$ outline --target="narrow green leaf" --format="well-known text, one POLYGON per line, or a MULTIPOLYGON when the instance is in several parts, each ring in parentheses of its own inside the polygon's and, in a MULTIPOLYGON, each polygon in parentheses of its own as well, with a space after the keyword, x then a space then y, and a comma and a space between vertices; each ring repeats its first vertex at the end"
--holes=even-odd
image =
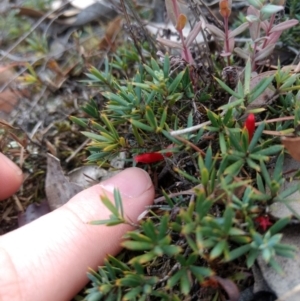
POLYGON ((80 132, 85 136, 93 140, 99 141, 102 142, 109 142, 109 140, 101 135, 100 135, 93 133, 84 131, 80 132))
POLYGON ((254 249, 251 249, 247 257, 246 264, 247 262, 247 266, 248 268, 252 267, 255 261, 259 255, 259 251, 254 249))
POLYGON ((226 154, 227 152, 227 147, 225 139, 224 133, 220 133, 219 136, 219 141, 221 152, 222 154, 226 154))
POLYGON ((201 181, 204 186, 206 186, 209 182, 209 172, 205 166, 204 168, 200 169, 201 177, 201 181))
POLYGON ((130 250, 138 251, 142 251, 151 250, 153 248, 153 244, 151 243, 139 241, 138 242, 134 241, 123 241, 122 244, 122 246, 130 250))
POLYGON ((227 243, 226 240, 222 240, 218 242, 215 246, 210 253, 210 259, 212 260, 218 257, 222 254, 227 243))
POLYGON ((160 71, 160 68, 157 62, 154 58, 151 58, 151 66, 154 71, 160 71))
POLYGON ((182 248, 180 246, 170 245, 164 245, 166 246, 162 246, 163 252, 166 255, 172 257, 170 256, 174 256, 180 254, 182 252, 182 248))
POLYGON ((154 129, 151 127, 143 123, 133 119, 130 119, 130 123, 136 127, 149 132, 154 132, 154 129))
POLYGON ((246 158, 246 161, 249 167, 253 169, 258 172, 260 172, 260 166, 252 160, 250 158, 246 158))
POLYGON ((234 133, 230 132, 229 135, 230 141, 232 145, 236 150, 242 153, 244 153, 243 150, 242 145, 239 143, 241 142, 240 135, 238 135, 234 133))
POLYGON ((185 70, 184 70, 180 72, 168 87, 168 92, 169 94, 173 94, 177 88, 181 81, 185 72, 185 70))
POLYGON ((276 162, 273 174, 274 174, 275 178, 280 179, 282 176, 283 171, 284 155, 284 149, 279 155, 276 162))
POLYGON ((269 147, 261 150, 256 153, 258 154, 268 156, 274 155, 281 151, 282 151, 283 147, 282 145, 273 145, 269 147))
POLYGON ((265 127, 265 123, 263 123, 258 126, 258 127, 255 131, 252 139, 249 145, 248 150, 251 153, 258 142, 265 127))
POLYGON ((98 220, 90 221, 89 224, 94 225, 104 225, 108 226, 109 223, 113 222, 117 224, 125 223, 124 222, 124 220, 116 219, 112 218, 110 219, 102 220, 98 220))
POLYGON ((229 253, 229 256, 227 260, 224 261, 226 262, 231 261, 235 260, 235 259, 240 257, 246 253, 251 249, 251 245, 250 244, 246 244, 246 245, 241 246, 233 250, 229 253))
POLYGON ((269 232, 270 230, 271 235, 273 235, 277 233, 287 225, 290 221, 290 217, 284 217, 286 218, 282 218, 277 221, 273 226, 268 229, 269 232))
POLYGON ((180 269, 182 270, 177 271, 173 276, 171 276, 167 282, 166 288, 167 287, 169 289, 173 288, 174 286, 178 284, 179 280, 183 277, 184 271, 184 270, 180 269))
POLYGON ((154 70, 152 70, 149 66, 145 65, 143 65, 146 71, 155 79, 159 81, 159 79, 155 73, 154 70))
POLYGON ((168 78, 169 77, 170 69, 170 59, 168 54, 167 53, 164 57, 164 64, 163 66, 164 78, 168 78))
POLYGON ((190 270, 193 274, 199 281, 203 281, 204 276, 205 277, 208 277, 213 275, 213 271, 210 268, 202 267, 191 265, 189 268, 190 270))
POLYGON ((264 180, 270 189, 271 186, 271 180, 270 175, 266 167, 264 162, 262 160, 260 163, 261 169, 261 173, 263 177, 264 180))
POLYGON ((150 106, 146 106, 146 112, 145 116, 147 120, 151 127, 151 128, 156 129, 157 127, 157 121, 153 111, 150 106))
POLYGON ((87 127, 87 123, 85 122, 83 118, 78 118, 74 116, 70 116, 69 119, 76 124, 80 126, 85 128, 87 127))
POLYGON ((119 140, 119 135, 112 123, 108 118, 106 115, 107 114, 101 114, 101 118, 102 120, 105 124, 109 130, 109 134, 113 136, 116 139, 114 140, 119 140))
POLYGON ((140 233, 133 231, 131 231, 126 234, 125 234, 124 238, 126 239, 130 238, 132 240, 144 242, 151 243, 153 243, 151 238, 147 236, 140 233))
POLYGON ((105 206, 111 213, 117 217, 119 216, 119 213, 117 209, 111 201, 106 195, 102 195, 104 196, 100 196, 102 202, 105 206))
POLYGON ((219 106, 219 110, 225 111, 228 110, 236 108, 240 108, 238 107, 243 106, 244 102, 244 98, 239 98, 241 99, 238 99, 228 103, 229 104, 224 105, 220 107, 219 106))
POLYGON ((135 137, 137 141, 139 146, 143 146, 144 145, 144 141, 137 128, 137 127, 132 124, 132 128, 134 136, 135 137))
POLYGON ((277 273, 283 276, 284 274, 284 272, 282 268, 281 267, 274 258, 271 258, 268 263, 277 273))
POLYGON ((218 128, 220 127, 219 120, 219 116, 213 112, 209 110, 207 110, 207 116, 211 122, 212 126, 218 128))
POLYGON ((181 293, 185 294, 183 295, 188 295, 190 291, 191 287, 190 278, 187 273, 186 270, 182 270, 185 272, 180 279, 180 289, 181 293))
POLYGON ((123 219, 124 217, 124 211, 122 202, 122 198, 120 194, 120 191, 118 189, 114 189, 114 198, 117 210, 119 213, 119 217, 120 215, 123 219))
POLYGON ((102 93, 103 96, 111 101, 113 101, 117 103, 126 107, 129 105, 128 101, 124 100, 121 96, 110 92, 106 92, 102 93))
POLYGON ((259 191, 263 193, 265 193, 265 189, 262 179, 261 175, 258 173, 256 175, 256 181, 258 188, 259 191))
POLYGON ((232 207, 231 206, 227 206, 226 208, 223 216, 224 220, 223 228, 224 232, 228 234, 231 228, 234 216, 234 212, 232 207))
POLYGON ((219 79, 215 77, 215 79, 221 87, 231 95, 238 99, 243 98, 243 95, 240 95, 233 90, 223 82, 219 79))
POLYGON ((286 189, 283 190, 278 196, 279 199, 284 199, 288 197, 294 193, 298 191, 299 191, 300 185, 298 184, 294 184, 296 185, 292 185, 286 189))
POLYGON ((282 90, 286 88, 287 88, 291 87, 294 83, 299 77, 299 75, 298 74, 294 74, 292 75, 286 80, 285 81, 280 87, 279 89, 282 90))
POLYGON ((176 139, 176 137, 171 136, 169 132, 165 130, 163 130, 162 133, 164 136, 172 142, 178 145, 182 145, 182 141, 181 143, 180 141, 176 139))
POLYGON ((255 100, 266 90, 273 80, 274 79, 274 75, 268 77, 266 77, 261 80, 252 90, 254 92, 251 92, 249 99, 249 103, 253 102, 255 100))

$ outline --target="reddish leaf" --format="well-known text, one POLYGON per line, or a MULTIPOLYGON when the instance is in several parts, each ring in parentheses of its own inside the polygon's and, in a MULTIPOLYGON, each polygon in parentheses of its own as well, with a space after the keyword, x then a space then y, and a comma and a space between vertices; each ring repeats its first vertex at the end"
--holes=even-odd
POLYGON ((236 284, 231 280, 226 278, 222 278, 218 276, 212 276, 211 278, 217 281, 219 284, 226 292, 230 301, 238 301, 240 296, 240 293, 238 288, 236 284))

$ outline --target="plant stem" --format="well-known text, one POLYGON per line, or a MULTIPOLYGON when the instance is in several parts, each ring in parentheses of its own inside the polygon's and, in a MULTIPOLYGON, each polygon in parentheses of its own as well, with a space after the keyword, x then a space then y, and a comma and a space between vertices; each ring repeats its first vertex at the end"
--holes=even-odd
MULTIPOLYGON (((273 14, 270 19, 269 25, 268 28, 266 32, 266 37, 268 37, 270 33, 271 28, 272 29, 274 21, 275 21, 275 14, 273 14)), ((265 48, 268 40, 266 39, 265 38, 262 48, 265 48)))
MULTIPOLYGON (((224 17, 225 33, 225 51, 227 55, 230 52, 229 47, 229 37, 228 22, 229 18, 226 16, 224 17)), ((230 66, 230 56, 227 56, 227 66, 230 66)))

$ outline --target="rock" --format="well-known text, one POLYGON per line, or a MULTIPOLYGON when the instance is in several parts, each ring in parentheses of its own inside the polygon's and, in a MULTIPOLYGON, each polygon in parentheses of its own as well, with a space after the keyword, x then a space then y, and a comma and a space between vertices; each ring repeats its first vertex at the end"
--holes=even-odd
POLYGON ((278 301, 300 301, 300 238, 299 240, 300 227, 299 225, 286 228, 282 232, 283 234, 282 243, 295 246, 298 250, 296 254, 294 259, 287 258, 279 256, 276 256, 276 260, 283 270, 283 274, 278 273, 261 258, 258 259, 258 263, 259 267, 264 279, 267 283, 270 289, 276 293, 279 298, 278 301))
MULTIPOLYGON (((280 190, 282 192, 288 189, 292 186, 299 185, 299 180, 289 180, 294 174, 296 172, 300 169, 300 162, 299 162, 288 156, 285 156, 283 167, 283 174, 287 174, 285 175, 286 180, 280 190)), ((281 218, 294 215, 292 211, 283 203, 279 202, 274 202, 270 207, 270 211, 271 215, 277 218, 281 218)), ((300 216, 300 194, 299 190, 291 194, 287 199, 289 200, 288 205, 300 216)), ((271 173, 272 175, 272 170, 271 173)))

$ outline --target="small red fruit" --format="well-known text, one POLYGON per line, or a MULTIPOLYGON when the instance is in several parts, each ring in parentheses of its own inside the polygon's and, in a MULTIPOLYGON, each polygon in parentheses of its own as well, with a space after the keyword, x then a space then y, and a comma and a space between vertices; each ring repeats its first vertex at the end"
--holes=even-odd
POLYGON ((270 220, 269 221, 269 216, 258 216, 260 217, 256 217, 255 220, 258 224, 260 228, 264 231, 266 231, 268 227, 272 226, 272 224, 270 220))
MULTIPOLYGON (((164 159, 164 157, 161 153, 157 152, 151 152, 149 153, 145 153, 137 155, 134 159, 137 163, 141 163, 148 164, 157 162, 165 160, 164 159)), ((165 156, 169 157, 169 156, 173 155, 170 153, 165 153, 165 156)))
POLYGON ((245 122, 244 127, 248 131, 249 143, 250 143, 254 134, 255 130, 255 116, 252 112, 251 114, 249 114, 245 122))

